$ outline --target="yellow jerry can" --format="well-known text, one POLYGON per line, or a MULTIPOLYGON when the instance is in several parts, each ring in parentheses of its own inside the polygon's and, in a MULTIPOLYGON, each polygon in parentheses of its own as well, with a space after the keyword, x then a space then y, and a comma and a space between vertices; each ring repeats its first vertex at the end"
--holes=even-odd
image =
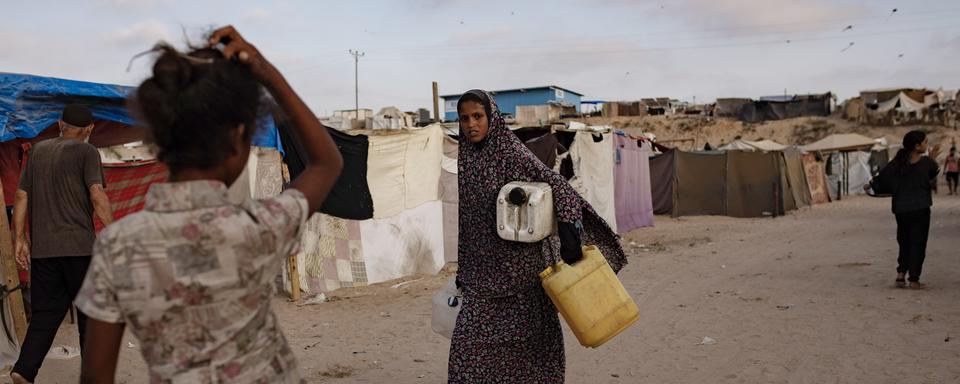
POLYGON ((576 336, 581 345, 593 348, 598 347, 611 339, 634 323, 639 317, 638 307, 626 291, 620 281, 596 246, 584 246, 583 251, 583 258, 572 266, 561 261, 545 270, 539 274, 543 287, 550 298, 576 336))

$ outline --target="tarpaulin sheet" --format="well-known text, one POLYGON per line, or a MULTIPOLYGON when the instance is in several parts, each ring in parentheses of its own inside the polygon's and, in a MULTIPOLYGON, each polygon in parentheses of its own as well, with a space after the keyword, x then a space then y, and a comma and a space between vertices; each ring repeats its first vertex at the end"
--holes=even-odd
MULTIPOLYGON (((106 120, 129 125, 137 125, 125 106, 126 98, 135 91, 135 87, 69 80, 29 75, 6 73, 0 73, 0 142, 10 141, 18 138, 29 139, 37 136, 60 118, 65 104, 76 103, 88 106, 96 120, 106 120)), ((272 116, 264 115, 258 121, 258 129, 253 138, 253 145, 276 148, 282 152, 282 146, 272 116)))
POLYGON ((697 153, 676 151, 676 168, 677 182, 674 192, 674 203, 673 216, 708 215, 726 215, 727 211, 726 204, 727 155, 722 152, 716 153, 697 153))
POLYGON ((866 194, 862 187, 867 184, 872 177, 870 165, 871 152, 858 151, 845 153, 848 165, 847 188, 847 194, 852 195, 861 195, 866 194))
POLYGON ((673 212, 674 194, 674 189, 676 177, 676 150, 672 149, 649 159, 651 179, 651 189, 653 212, 659 215, 671 214, 673 212))
POLYGON ((812 204, 822 204, 830 202, 830 197, 827 185, 827 180, 825 172, 825 163, 816 160, 815 154, 805 154, 802 158, 803 167, 809 188, 812 204))
POLYGON ((617 229, 618 233, 624 233, 637 228, 653 226, 653 205, 652 201, 649 158, 650 152, 648 144, 643 147, 638 146, 639 141, 616 133, 614 137, 615 155, 614 168, 615 202, 617 229))
POLYGON ((780 188, 780 176, 778 158, 780 154, 733 151, 727 153, 727 215, 734 217, 759 217, 776 213, 779 205, 775 195, 780 188))
POLYGON ((360 135, 354 136, 348 135, 331 128, 327 128, 327 132, 331 135, 343 159, 343 168, 338 179, 321 207, 319 212, 346 219, 360 220, 372 218, 374 211, 374 205, 370 189, 367 183, 368 171, 368 149, 369 141, 367 136, 360 135))
POLYGON ((443 204, 444 259, 448 263, 457 262, 458 256, 459 203, 458 182, 458 142, 451 138, 444 136, 442 167, 439 189, 439 197, 443 204))
POLYGON ((614 159, 612 134, 595 134, 587 132, 577 132, 570 150, 570 156, 572 163, 574 176, 569 181, 571 186, 592 206, 611 228, 617 228, 614 187, 613 165, 614 159), (595 136, 599 138, 599 141, 595 140, 595 136))
POLYGON ((416 207, 424 203, 438 199, 439 183, 441 169, 443 133, 439 125, 434 125, 421 129, 398 134, 369 136, 369 149, 367 167, 367 182, 372 196, 374 211, 374 218, 383 218, 392 216, 416 207))
POLYGON ((812 203, 811 194, 800 151, 795 149, 789 149, 783 152, 783 156, 786 166, 787 177, 791 191, 797 207, 809 207, 812 203))
MULTIPOLYGON (((142 210, 147 192, 152 184, 163 182, 167 181, 168 171, 163 164, 154 161, 145 163, 116 166, 104 166, 103 171, 107 186, 105 191, 109 199, 113 212, 114 220, 118 220, 130 214, 142 210)), ((98 232, 102 228, 102 224, 96 219, 96 228, 98 232)))
POLYGON ((537 158, 551 169, 555 168, 557 157, 557 149, 559 145, 559 142, 555 135, 548 133, 524 142, 524 144, 537 158))

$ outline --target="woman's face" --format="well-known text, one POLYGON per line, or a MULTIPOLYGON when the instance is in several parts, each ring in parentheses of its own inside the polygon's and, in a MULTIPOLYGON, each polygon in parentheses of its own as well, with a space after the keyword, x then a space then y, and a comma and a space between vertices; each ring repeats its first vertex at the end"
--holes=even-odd
POLYGON ((924 139, 924 141, 917 145, 916 150, 917 153, 923 153, 927 152, 928 143, 928 139, 924 139))
POLYGON ((483 141, 487 137, 489 126, 488 118, 482 104, 474 101, 466 101, 460 104, 459 115, 459 119, 460 129, 470 142, 475 143, 483 141))

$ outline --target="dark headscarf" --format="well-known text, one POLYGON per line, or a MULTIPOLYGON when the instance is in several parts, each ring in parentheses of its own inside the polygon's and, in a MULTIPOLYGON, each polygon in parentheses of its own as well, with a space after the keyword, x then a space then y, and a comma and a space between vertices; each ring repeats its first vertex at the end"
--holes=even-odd
POLYGON ((541 243, 520 243, 501 239, 496 232, 496 200, 501 187, 513 181, 548 183, 552 189, 557 220, 566 223, 581 223, 583 228, 583 245, 597 245, 615 271, 619 271, 627 262, 617 235, 583 198, 570 186, 562 176, 548 168, 508 129, 495 102, 484 90, 471 90, 464 94, 461 103, 467 95, 477 96, 484 104, 488 119, 488 134, 480 143, 471 143, 461 128, 458 162, 459 190, 459 226, 458 279, 468 293, 488 297, 501 297, 523 292, 540 285, 538 274, 558 258, 556 251, 545 252, 541 243))

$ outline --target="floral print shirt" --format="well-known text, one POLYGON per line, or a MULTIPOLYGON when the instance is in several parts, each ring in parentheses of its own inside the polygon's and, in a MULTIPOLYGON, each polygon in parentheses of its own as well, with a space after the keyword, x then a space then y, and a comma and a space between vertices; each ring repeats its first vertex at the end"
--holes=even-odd
POLYGON ((110 323, 125 323, 140 342, 143 356, 148 365, 150 383, 295 383, 300 381, 295 358, 278 326, 276 317, 270 307, 274 281, 286 256, 296 250, 300 229, 308 216, 308 203, 301 192, 289 190, 274 198, 248 201, 240 206, 228 202, 226 185, 213 180, 154 184, 147 193, 144 210, 121 219, 103 231, 97 240, 88 274, 76 300, 77 307, 91 318, 110 323))

